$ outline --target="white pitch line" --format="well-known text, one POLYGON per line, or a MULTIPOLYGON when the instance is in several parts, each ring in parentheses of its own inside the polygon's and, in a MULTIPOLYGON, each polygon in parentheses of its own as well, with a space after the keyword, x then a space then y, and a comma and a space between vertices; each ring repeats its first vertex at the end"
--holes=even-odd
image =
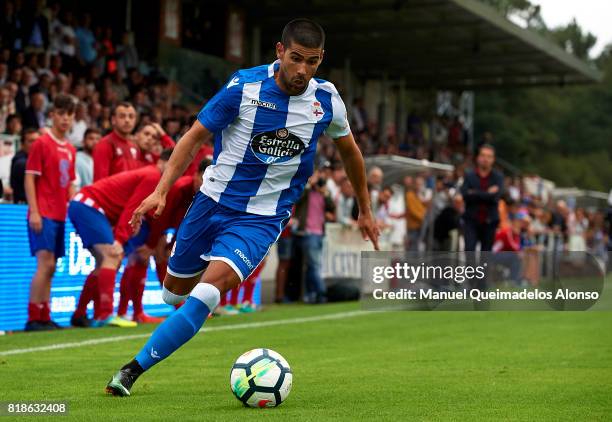
MULTIPOLYGON (((258 322, 244 323, 202 328, 198 332, 210 332, 257 328, 274 326, 313 322, 325 320, 343 319, 366 314, 368 312, 362 311, 349 311, 317 316, 284 319, 258 322)), ((114 342, 144 338, 150 337, 151 333, 126 335, 94 339, 77 342, 61 343, 44 346, 8 350, 4 351, 0 351, 0 356, 5 356, 72 348, 77 348, 114 342)))

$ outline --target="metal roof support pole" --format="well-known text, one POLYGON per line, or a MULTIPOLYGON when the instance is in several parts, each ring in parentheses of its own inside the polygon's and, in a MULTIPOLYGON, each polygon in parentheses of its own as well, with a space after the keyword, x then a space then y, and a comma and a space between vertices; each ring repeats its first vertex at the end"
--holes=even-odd
POLYGON ((406 106, 405 77, 401 77, 399 81, 399 88, 397 100, 395 123, 396 133, 396 139, 398 146, 404 142, 406 134, 407 119, 406 112, 406 106))
POLYGON ((344 100, 347 107, 347 111, 349 122, 352 118, 352 114, 354 95, 354 88, 353 81, 351 75, 351 62, 350 57, 347 56, 344 61, 344 73, 343 77, 344 81, 344 100))
POLYGON ((126 5, 126 11, 125 30, 127 31, 131 31, 132 13, 132 0, 127 0, 126 5))
POLYGON ((387 144, 386 135, 386 131, 387 121, 386 117, 388 98, 387 100, 388 80, 388 75, 385 71, 382 76, 380 88, 380 93, 378 113, 378 146, 385 145, 387 144))
POLYGON ((252 66, 256 66, 260 64, 261 60, 261 27, 257 24, 255 24, 252 29, 251 44, 251 60, 252 66))

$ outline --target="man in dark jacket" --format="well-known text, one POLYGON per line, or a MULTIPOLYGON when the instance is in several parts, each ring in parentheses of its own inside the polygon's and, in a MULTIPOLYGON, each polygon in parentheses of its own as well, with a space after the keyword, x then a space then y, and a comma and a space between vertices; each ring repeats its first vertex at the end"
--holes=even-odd
POLYGON ((25 170, 29 151, 31 146, 39 136, 39 134, 35 129, 29 128, 24 131, 20 150, 15 154, 11 161, 10 184, 13 191, 13 202, 17 204, 21 203, 25 205, 26 201, 24 184, 25 174, 25 170))
POLYGON ((494 240, 495 234, 499 221, 498 204, 503 188, 503 175, 492 167, 495 161, 495 148, 489 144, 484 144, 479 148, 476 160, 476 169, 466 172, 461 191, 465 203, 464 224, 465 251, 475 251, 479 242, 481 251, 491 251, 494 240))
POLYGON ((30 95, 30 106, 26 108, 23 114, 22 120, 24 128, 30 128, 39 129, 45 127, 45 114, 44 107, 45 103, 43 94, 39 92, 32 92, 30 95))

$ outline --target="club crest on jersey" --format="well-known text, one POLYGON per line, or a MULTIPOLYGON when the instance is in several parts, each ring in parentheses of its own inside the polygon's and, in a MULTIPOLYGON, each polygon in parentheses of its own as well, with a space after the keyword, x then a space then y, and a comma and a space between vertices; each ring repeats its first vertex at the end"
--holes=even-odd
POLYGON ((314 101, 312 104, 311 108, 312 116, 315 120, 320 120, 323 116, 325 113, 323 110, 319 101, 314 101))
POLYGON ((138 151, 134 147, 130 147, 130 151, 134 159, 138 158, 137 157, 137 155, 138 151))
POLYGON ((281 163, 288 161, 302 153, 305 149, 305 145, 301 139, 292 133, 286 128, 279 129, 260 133, 254 136, 251 141, 251 149, 254 155, 261 161, 267 164, 281 163))

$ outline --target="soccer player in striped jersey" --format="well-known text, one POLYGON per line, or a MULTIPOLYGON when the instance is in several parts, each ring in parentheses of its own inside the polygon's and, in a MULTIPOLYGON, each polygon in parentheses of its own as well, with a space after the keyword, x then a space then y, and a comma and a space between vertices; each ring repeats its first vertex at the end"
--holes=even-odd
POLYGON ((324 31, 318 24, 306 19, 297 19, 287 24, 276 47, 277 61, 271 64, 237 71, 200 112, 197 120, 177 144, 157 188, 134 212, 131 222, 137 230, 143 215, 152 210, 159 216, 165 207, 166 197, 172 185, 183 173, 207 136, 214 134, 214 161, 204 172, 203 183, 177 233, 177 239, 170 258, 162 294, 165 301, 171 305, 185 300, 184 304, 159 326, 139 353, 112 377, 106 388, 109 394, 128 396, 133 384, 140 375, 165 358, 194 336, 220 301, 220 297, 250 275, 266 255, 288 222, 293 204, 300 196, 309 177, 313 172, 317 141, 324 132, 334 139, 349 178, 355 189, 360 211, 358 223, 364 238, 369 238, 377 249, 378 232, 370 207, 363 157, 351 134, 344 104, 333 84, 313 77, 324 55, 324 31))

